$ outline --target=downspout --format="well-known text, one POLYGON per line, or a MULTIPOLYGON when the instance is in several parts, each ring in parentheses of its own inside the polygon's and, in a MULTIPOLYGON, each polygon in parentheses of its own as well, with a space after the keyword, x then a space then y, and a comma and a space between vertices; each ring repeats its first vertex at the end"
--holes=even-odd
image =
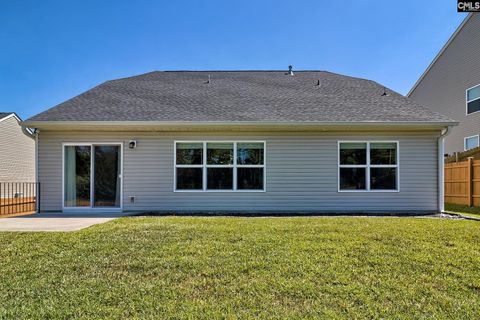
MULTIPOLYGON (((38 136, 39 130, 36 128, 32 129, 27 127, 22 124, 21 123, 21 128, 24 134, 33 139, 34 139, 35 143, 35 175, 34 173, 36 186, 35 188, 37 198, 39 198, 40 194, 39 176, 38 169, 38 136)), ((39 203, 40 199, 37 199, 36 206, 36 213, 40 212, 39 211, 39 203)))
POLYGON ((37 127, 35 130, 34 128, 35 142, 35 180, 37 192, 37 196, 36 213, 40 213, 40 203, 41 199, 40 198, 41 194, 39 178, 39 163, 38 159, 39 159, 38 153, 39 145, 38 141, 39 135, 39 130, 37 127))
POLYGON ((441 213, 445 211, 444 200, 444 140, 446 136, 450 133, 450 126, 443 129, 441 134, 438 138, 438 148, 437 146, 438 152, 438 211, 441 213))
POLYGON ((35 135, 34 131, 32 134, 32 131, 28 128, 22 125, 21 126, 22 132, 27 136, 33 139, 35 139, 35 135))
POLYGON ((39 180, 38 165, 38 138, 39 130, 35 128, 33 133, 35 138, 35 182, 39 183, 38 182, 39 180))

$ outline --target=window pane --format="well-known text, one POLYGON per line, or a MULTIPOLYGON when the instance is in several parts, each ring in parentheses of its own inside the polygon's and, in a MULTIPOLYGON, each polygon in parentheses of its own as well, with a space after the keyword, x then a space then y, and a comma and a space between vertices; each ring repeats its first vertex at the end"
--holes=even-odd
POLYGON ((237 143, 237 164, 242 165, 263 165, 264 161, 264 143, 237 143))
POLYGON ((476 87, 471 89, 467 91, 467 101, 469 101, 480 98, 480 86, 478 86, 476 87))
POLYGON ((237 168, 237 189, 242 190, 264 190, 263 183, 264 177, 263 179, 264 169, 262 168, 237 168))
POLYGON ((66 207, 90 207, 90 190, 91 146, 65 146, 65 162, 64 183, 65 195, 64 203, 66 207))
POLYGON ((233 143, 207 143, 207 164, 218 165, 226 165, 233 164, 233 143))
POLYGON ((202 175, 203 169, 201 168, 176 168, 177 175, 176 180, 176 189, 181 190, 202 190, 202 181, 203 173, 202 175))
POLYGON ((203 143, 177 143, 176 148, 176 163, 180 165, 196 164, 199 165, 203 163, 203 143))
POLYGON ((340 143, 340 164, 349 165, 362 165, 366 164, 366 143, 340 143))
POLYGON ((468 103, 467 108, 468 115, 469 114, 475 112, 480 111, 480 99, 479 99, 468 103))
POLYGON ((473 137, 465 139, 465 150, 467 150, 475 148, 479 146, 479 137, 473 137))
POLYGON ((207 168, 207 189, 212 190, 229 190, 233 189, 233 168, 207 168))
POLYGON ((370 143, 370 164, 389 165, 395 165, 397 156, 396 147, 396 143, 370 143))
POLYGON ((366 168, 340 168, 340 190, 366 190, 366 168))
POLYGON ((94 176, 93 205, 96 207, 120 207, 120 148, 119 146, 106 146, 94 146, 94 176))
POLYGON ((370 190, 397 190, 396 177, 396 168, 370 168, 370 190))

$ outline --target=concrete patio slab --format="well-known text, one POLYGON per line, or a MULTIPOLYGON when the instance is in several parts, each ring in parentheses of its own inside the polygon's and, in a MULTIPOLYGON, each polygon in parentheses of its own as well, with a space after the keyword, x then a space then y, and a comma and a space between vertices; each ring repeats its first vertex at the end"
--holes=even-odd
POLYGON ((120 217, 131 215, 133 213, 40 213, 31 215, 8 217, 0 219, 0 231, 28 231, 37 232, 74 231, 79 230, 98 224, 104 223, 120 217))

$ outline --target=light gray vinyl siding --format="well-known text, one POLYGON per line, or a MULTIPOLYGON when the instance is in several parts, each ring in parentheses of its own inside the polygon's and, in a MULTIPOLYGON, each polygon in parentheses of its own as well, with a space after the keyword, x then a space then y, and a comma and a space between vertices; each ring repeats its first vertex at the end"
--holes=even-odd
POLYGON ((480 112, 466 115, 466 90, 480 83, 480 14, 473 14, 451 42, 417 86, 411 93, 409 97, 433 110, 460 122, 459 126, 453 128, 450 134, 445 138, 445 152, 450 153, 463 151, 465 137, 480 134, 480 112))
POLYGON ((35 182, 35 140, 24 133, 18 121, 15 117, 11 117, 0 122, 0 182, 35 182))
POLYGON ((349 133, 344 134, 240 133, 193 134, 177 133, 103 133, 41 132, 39 138, 39 179, 42 185, 42 209, 49 211, 62 210, 62 142, 120 142, 124 143, 123 175, 124 179, 123 192, 123 210, 184 211, 321 212, 437 211, 437 134, 362 134, 349 133), (257 140, 266 141, 266 192, 244 193, 226 192, 174 192, 174 140, 185 140, 212 141, 217 140, 246 141, 257 140), (400 157, 400 192, 380 193, 338 193, 337 145, 339 140, 392 140, 399 141, 400 157), (137 140, 137 148, 132 150, 127 147, 130 139, 137 140), (129 203, 129 196, 136 196, 136 204, 129 203))

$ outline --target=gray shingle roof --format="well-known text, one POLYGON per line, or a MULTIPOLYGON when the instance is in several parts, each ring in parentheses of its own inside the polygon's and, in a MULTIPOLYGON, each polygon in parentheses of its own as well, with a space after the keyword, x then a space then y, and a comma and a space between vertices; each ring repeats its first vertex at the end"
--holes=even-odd
POLYGON ((13 113, 15 112, 0 112, 0 120, 12 114, 13 113))
POLYGON ((148 121, 203 122, 326 122, 451 122, 449 118, 434 112, 387 88, 384 96, 384 87, 373 81, 320 71, 298 71, 292 76, 283 71, 164 71, 145 74, 106 82, 31 118, 27 121, 148 121), (210 74, 211 82, 206 83, 210 74))

